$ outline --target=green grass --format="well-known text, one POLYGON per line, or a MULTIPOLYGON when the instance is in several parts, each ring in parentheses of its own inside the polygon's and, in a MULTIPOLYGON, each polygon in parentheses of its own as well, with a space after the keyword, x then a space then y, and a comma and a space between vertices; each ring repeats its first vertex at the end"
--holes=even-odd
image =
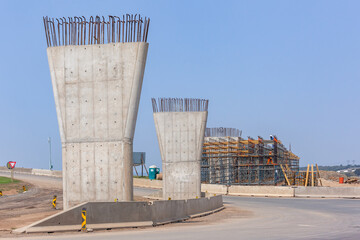
POLYGON ((0 184, 2 184, 15 183, 19 182, 19 180, 15 180, 15 178, 13 182, 12 183, 11 178, 4 177, 0 176, 0 184))

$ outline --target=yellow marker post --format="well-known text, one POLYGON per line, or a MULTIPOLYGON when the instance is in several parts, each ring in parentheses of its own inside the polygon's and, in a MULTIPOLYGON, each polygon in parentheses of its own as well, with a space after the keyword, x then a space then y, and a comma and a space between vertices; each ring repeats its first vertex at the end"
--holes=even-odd
POLYGON ((81 213, 82 219, 81 231, 85 231, 87 230, 86 223, 86 208, 83 208, 81 213))
POLYGON ((52 201, 52 205, 55 210, 56 208, 56 203, 57 197, 55 194, 52 201))
POLYGON ((168 200, 171 200, 171 197, 169 197, 168 200))
POLYGON ((3 194, 1 190, 0 192, 0 196, 3 196, 3 194))
POLYGON ((23 186, 23 192, 27 191, 26 186, 23 186))

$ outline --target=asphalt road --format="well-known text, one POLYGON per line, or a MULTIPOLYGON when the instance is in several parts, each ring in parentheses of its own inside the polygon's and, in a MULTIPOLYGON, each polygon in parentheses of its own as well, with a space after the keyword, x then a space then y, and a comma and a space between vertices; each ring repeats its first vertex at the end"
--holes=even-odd
MULTIPOLYGON (((252 214, 243 215, 241 211, 237 212, 230 218, 201 224, 179 223, 159 227, 129 230, 75 234, 36 236, 26 235, 25 239, 119 239, 125 239, 129 240, 136 239, 158 240, 179 239, 215 239, 219 240, 226 239, 353 239, 360 240, 360 200, 350 199, 318 199, 268 198, 236 197, 224 196, 224 203, 231 208, 244 210, 252 214)), ((137 195, 142 194, 147 195, 155 190, 150 189, 136 188, 134 193, 137 195)))

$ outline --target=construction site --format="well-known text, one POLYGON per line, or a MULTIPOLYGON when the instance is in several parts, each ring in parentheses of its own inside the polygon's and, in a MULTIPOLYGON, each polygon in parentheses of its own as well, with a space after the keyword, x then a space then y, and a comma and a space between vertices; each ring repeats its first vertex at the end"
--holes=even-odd
POLYGON ((290 185, 316 185, 316 174, 312 171, 307 173, 299 172, 299 162, 300 158, 291 151, 291 149, 287 149, 276 136, 271 135, 269 139, 265 139, 260 136, 256 139, 249 137, 245 139, 241 137, 241 131, 235 128, 207 128, 205 133, 201 166, 201 181, 204 183, 234 185, 281 185, 285 184, 290 185), (305 180, 309 179, 309 173, 313 182, 305 180))
POLYGON ((101 4, 97 1, 3 1, 0 25, 3 31, 1 64, 3 125, 0 164, 0 239, 102 239, 165 240, 233 238, 279 240, 286 239, 360 239, 360 165, 356 151, 357 120, 360 114, 354 110, 360 100, 355 87, 360 88, 356 63, 360 33, 354 24, 360 21, 359 4, 328 2, 321 4, 278 1, 228 1, 224 3, 204 1, 109 1, 101 4), (332 136, 334 132, 348 140, 341 142, 332 136), (343 149, 334 153, 333 149, 343 149))

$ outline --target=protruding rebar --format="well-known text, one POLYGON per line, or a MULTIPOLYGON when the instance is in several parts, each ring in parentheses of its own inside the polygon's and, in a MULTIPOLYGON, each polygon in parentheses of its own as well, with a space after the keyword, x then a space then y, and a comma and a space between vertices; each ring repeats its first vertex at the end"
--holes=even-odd
POLYGON ((204 111, 208 111, 208 104, 209 100, 204 99, 182 98, 158 98, 157 102, 155 98, 152 98, 153 113, 154 112, 191 112, 204 111))
POLYGON ((91 16, 88 22, 84 16, 80 17, 73 17, 75 18, 68 17, 68 22, 65 17, 58 19, 55 21, 47 16, 43 18, 45 32, 47 45, 48 47, 70 45, 104 44, 118 42, 147 42, 149 24, 151 19, 145 17, 145 20, 138 14, 133 15, 125 14, 122 19, 116 16, 109 16, 107 21, 104 17, 96 16, 95 18, 91 16))
POLYGON ((219 127, 215 128, 206 128, 205 133, 205 137, 241 137, 241 130, 234 128, 228 128, 219 127))

